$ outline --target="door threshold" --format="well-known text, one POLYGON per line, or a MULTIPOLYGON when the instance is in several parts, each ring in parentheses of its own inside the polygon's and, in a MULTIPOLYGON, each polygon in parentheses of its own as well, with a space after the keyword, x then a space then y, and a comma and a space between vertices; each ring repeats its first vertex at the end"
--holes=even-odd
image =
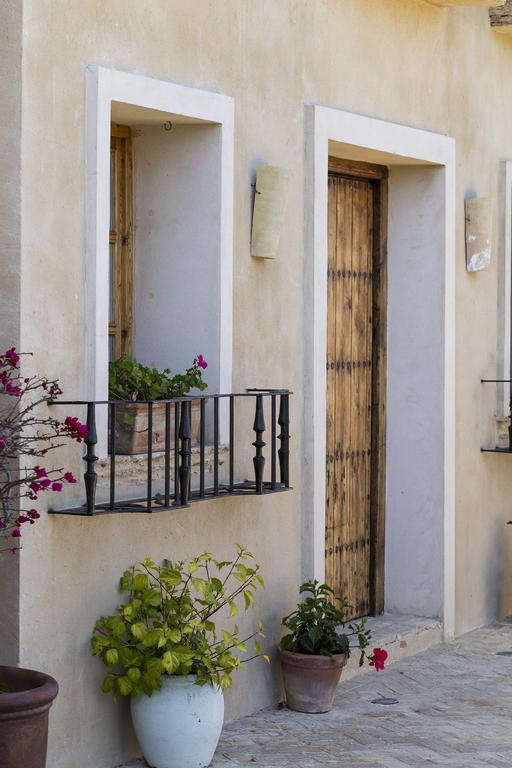
MULTIPOLYGON (((387 664, 393 663, 409 656, 414 655, 442 642, 443 638, 442 624, 440 619, 397 614, 385 613, 378 616, 371 616, 367 618, 367 625, 372 634, 370 649, 376 647, 381 647, 388 652, 387 664)), ((368 672, 368 665, 359 668, 359 654, 354 650, 348 663, 343 672, 341 683, 358 675, 368 672)))

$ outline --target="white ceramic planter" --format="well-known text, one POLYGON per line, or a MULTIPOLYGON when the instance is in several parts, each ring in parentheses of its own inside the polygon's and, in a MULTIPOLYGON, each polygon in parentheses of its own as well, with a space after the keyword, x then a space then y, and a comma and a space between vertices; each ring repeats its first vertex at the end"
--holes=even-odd
POLYGON ((197 676, 162 676, 162 689, 149 697, 143 694, 131 700, 131 710, 134 729, 145 758, 151 768, 203 768, 210 765, 221 734, 224 716, 224 701, 222 691, 210 685, 199 686, 194 684, 197 676))

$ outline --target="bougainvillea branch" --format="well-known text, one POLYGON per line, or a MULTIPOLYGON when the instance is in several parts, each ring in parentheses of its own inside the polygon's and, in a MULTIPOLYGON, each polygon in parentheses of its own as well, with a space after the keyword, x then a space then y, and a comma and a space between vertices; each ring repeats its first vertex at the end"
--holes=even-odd
POLYGON ((62 446, 70 439, 80 443, 87 438, 87 427, 74 416, 69 416, 62 422, 50 416, 41 416, 41 409, 48 400, 53 400, 62 394, 58 381, 37 375, 24 377, 20 369, 22 355, 13 347, 0 356, 0 553, 9 551, 14 554, 20 549, 23 526, 32 525, 41 517, 34 505, 42 493, 60 493, 66 484, 75 484, 76 480, 72 473, 64 468, 49 468, 33 462, 37 459, 44 459, 49 452, 62 446))

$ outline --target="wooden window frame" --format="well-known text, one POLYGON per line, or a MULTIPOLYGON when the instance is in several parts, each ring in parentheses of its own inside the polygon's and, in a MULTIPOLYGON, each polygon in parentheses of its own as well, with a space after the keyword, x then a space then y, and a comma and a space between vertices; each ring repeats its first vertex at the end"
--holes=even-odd
POLYGON ((371 502, 370 573, 370 615, 376 615, 384 612, 385 544, 386 457, 386 403, 387 369, 387 235, 388 209, 388 167, 363 162, 347 160, 329 156, 328 161, 328 172, 351 178, 371 180, 374 190, 374 231, 379 233, 379 238, 374 238, 373 267, 373 356, 372 367, 374 373, 372 383, 372 463, 371 502))
POLYGON ((111 211, 110 216, 109 248, 113 246, 114 275, 108 278, 113 281, 112 293, 113 299, 113 322, 109 322, 109 349, 111 339, 113 339, 113 360, 132 353, 133 305, 133 178, 132 155, 132 136, 130 127, 111 123, 111 152, 114 152, 114 176, 113 197, 110 202, 111 211))

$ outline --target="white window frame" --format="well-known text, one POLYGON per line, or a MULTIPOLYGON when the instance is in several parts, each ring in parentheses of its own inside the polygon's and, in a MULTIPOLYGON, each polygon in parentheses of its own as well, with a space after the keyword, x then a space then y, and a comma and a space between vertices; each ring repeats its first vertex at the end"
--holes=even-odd
MULTIPOLYGON (((221 155, 220 258, 220 304, 219 391, 230 392, 232 387, 233 280, 234 118, 234 99, 222 94, 179 85, 156 78, 89 64, 86 71, 86 209, 85 330, 86 365, 85 397, 92 400, 106 400, 108 395, 108 250, 109 239, 111 103, 116 102, 157 110, 169 119, 178 116, 221 126, 222 132, 221 155)), ((100 454, 106 439, 99 428, 98 447, 100 454)))

